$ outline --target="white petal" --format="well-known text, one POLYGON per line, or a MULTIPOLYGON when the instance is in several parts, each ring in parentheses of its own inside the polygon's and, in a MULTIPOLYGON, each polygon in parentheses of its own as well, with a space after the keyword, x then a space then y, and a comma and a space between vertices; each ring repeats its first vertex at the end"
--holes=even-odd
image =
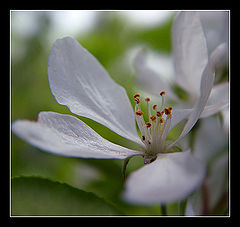
POLYGON ((169 129, 169 132, 178 124, 182 121, 188 118, 190 114, 193 110, 191 109, 175 109, 177 110, 173 110, 172 113, 171 125, 169 129))
POLYGON ((184 152, 180 152, 165 154, 160 154, 156 160, 150 164, 144 166, 131 174, 128 178, 126 182, 126 188, 124 193, 124 197, 127 201, 138 204, 156 204, 179 200, 183 199, 195 190, 201 183, 204 177, 205 173, 205 169, 203 165, 194 157, 189 150, 184 152))
POLYGON ((228 105, 229 103, 229 83, 227 82, 219 84, 215 86, 214 86, 212 90, 206 106, 205 107, 201 115, 201 118, 210 116, 218 112, 228 105))
POLYGON ((173 146, 185 136, 186 136, 195 124, 200 117, 206 105, 213 86, 213 84, 215 77, 215 70, 216 65, 225 53, 225 48, 221 45, 220 44, 212 54, 208 63, 205 69, 204 70, 201 80, 200 92, 200 96, 195 105, 193 109, 193 110, 189 116, 188 120, 184 127, 182 132, 178 139, 167 148, 168 149, 169 149, 173 146))
POLYGON ((19 137, 40 149, 59 155, 66 156, 81 158, 99 158, 106 159, 110 158, 117 159, 125 159, 126 157, 139 153, 112 143, 106 140, 99 135, 83 122, 77 118, 69 115, 65 115, 57 113, 51 112, 40 112, 38 118, 37 122, 25 120, 18 120, 13 123, 12 128, 13 132, 19 137))
POLYGON ((172 37, 173 55, 176 73, 177 79, 179 84, 192 95, 198 96, 199 92, 199 87, 201 79, 201 76, 206 65, 208 60, 208 53, 207 49, 206 40, 202 28, 199 16, 197 12, 187 12, 182 11, 175 17, 174 22, 172 28, 172 37))
MULTIPOLYGON (((172 92, 170 79, 167 79, 166 76, 171 76, 169 75, 165 75, 165 77, 159 72, 154 71, 148 64, 148 58, 147 54, 145 50, 141 50, 136 57, 134 61, 134 66, 136 71, 137 81, 142 88, 151 94, 153 94, 159 96, 160 91, 164 91, 167 93, 167 97, 170 98, 177 99, 176 95, 172 92)), ((164 71, 162 68, 167 68, 165 71, 166 71, 170 74, 171 69, 169 69, 171 64, 171 60, 169 56, 159 55, 158 56, 158 63, 157 61, 158 66, 157 66, 160 70, 164 71)))
POLYGON ((215 155, 220 151, 226 147, 228 142, 228 136, 226 132, 221 128, 220 123, 216 117, 211 117, 201 120, 200 126, 196 132, 193 148, 194 154, 195 156, 205 162, 207 162, 215 155))
POLYGON ((56 41, 53 46, 49 57, 48 68, 48 77, 51 90, 59 104, 67 105, 70 111, 78 115, 86 117, 98 122, 109 128, 120 135, 142 145, 142 143, 136 131, 135 117, 128 97, 124 88, 114 82, 103 67, 94 56, 93 56, 77 42, 77 41, 70 37, 66 37, 56 41))

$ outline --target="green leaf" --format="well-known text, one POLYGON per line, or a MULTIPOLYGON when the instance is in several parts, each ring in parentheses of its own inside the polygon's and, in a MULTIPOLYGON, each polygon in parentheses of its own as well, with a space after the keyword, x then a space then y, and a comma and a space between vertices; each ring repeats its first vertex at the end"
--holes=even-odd
POLYGON ((25 215, 31 216, 32 215, 44 215, 42 216, 53 215, 55 216, 60 215, 97 215, 116 215, 120 213, 116 208, 101 198, 97 197, 95 194, 78 189, 64 183, 55 182, 50 180, 37 177, 17 177, 12 179, 11 202, 11 213, 15 216, 20 215, 24 216, 25 215))

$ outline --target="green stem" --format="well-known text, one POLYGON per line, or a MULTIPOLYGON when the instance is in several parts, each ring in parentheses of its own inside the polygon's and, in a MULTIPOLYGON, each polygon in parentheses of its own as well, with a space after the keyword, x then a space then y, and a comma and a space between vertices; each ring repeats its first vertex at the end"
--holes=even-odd
POLYGON ((124 184, 126 180, 126 168, 129 161, 132 156, 129 157, 124 160, 122 171, 123 179, 124 184))
POLYGON ((185 215, 185 212, 187 203, 187 199, 184 200, 180 201, 179 200, 178 207, 178 214, 181 215, 185 215))
POLYGON ((160 204, 161 209, 161 213, 163 216, 167 216, 167 208, 166 204, 160 204))

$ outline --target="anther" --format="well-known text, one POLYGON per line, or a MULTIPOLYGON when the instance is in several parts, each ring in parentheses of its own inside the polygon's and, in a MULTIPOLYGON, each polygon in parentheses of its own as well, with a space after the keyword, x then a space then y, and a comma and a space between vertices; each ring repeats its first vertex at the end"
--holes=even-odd
POLYGON ((153 108, 155 111, 157 107, 156 103, 154 106, 153 104, 153 108))
POLYGON ((156 114, 158 117, 161 117, 162 115, 160 111, 157 111, 156 114))
POLYGON ((165 122, 164 121, 161 117, 160 122, 161 123, 165 122))
POLYGON ((141 97, 140 96, 139 94, 136 94, 132 97, 137 98, 141 97))
POLYGON ((163 90, 162 92, 160 92, 161 97, 162 96, 166 94, 163 90))
POLYGON ((151 145, 151 143, 148 139, 148 144, 151 145))
POLYGON ((151 123, 149 122, 147 122, 146 125, 147 128, 151 127, 151 123))
POLYGON ((144 114, 143 113, 141 110, 137 110, 139 111, 136 111, 136 115, 140 116, 144 114))
POLYGON ((149 118, 153 121, 156 120, 156 116, 152 115, 154 116, 152 116, 149 118))
POLYGON ((140 102, 139 98, 135 98, 134 100, 138 105, 140 102))
POLYGON ((142 136, 142 140, 145 141, 145 136, 142 136))
POLYGON ((147 96, 145 99, 146 102, 149 102, 150 100, 149 96, 148 98, 147 96))
POLYGON ((166 115, 172 114, 171 113, 172 107, 170 106, 169 108, 165 108, 164 111, 166 115))

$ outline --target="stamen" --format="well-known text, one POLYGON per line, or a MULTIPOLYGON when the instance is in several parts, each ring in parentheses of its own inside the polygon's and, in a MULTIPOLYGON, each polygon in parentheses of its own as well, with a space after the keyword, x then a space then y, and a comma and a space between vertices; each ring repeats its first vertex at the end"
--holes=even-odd
POLYGON ((135 98, 134 100, 138 105, 140 102, 139 98, 135 98))
POLYGON ((162 101, 160 109, 160 112, 163 108, 164 104, 165 99, 164 101, 164 95, 167 94, 163 91, 161 92, 160 93, 161 98, 162 96, 162 101))
POLYGON ((153 110, 156 110, 157 106, 156 104, 154 105, 153 106, 153 110))
POLYGON ((161 117, 162 115, 160 111, 157 111, 156 114, 158 117, 161 117))
POLYGON ((163 92, 160 92, 161 97, 162 96, 166 94, 165 91, 161 91, 163 92))
POLYGON ((171 106, 169 107, 164 109, 164 111, 166 115, 170 115, 171 113, 172 107, 171 106))
POLYGON ((143 112, 141 111, 140 102, 140 95, 136 94, 133 96, 136 103, 135 106, 135 116, 138 127, 141 133, 142 138, 141 138, 146 147, 146 154, 155 155, 157 155, 157 153, 167 152, 165 149, 165 141, 169 131, 171 123, 171 119, 172 117, 171 112, 173 108, 170 106, 166 108, 164 108, 164 103, 165 99, 164 98, 165 92, 163 91, 159 93, 162 98, 162 101, 161 106, 159 106, 155 104, 152 106, 150 104, 150 98, 146 96, 145 100, 147 103, 147 109, 148 119, 146 123, 143 116, 143 112), (152 113, 154 109, 155 114, 152 114, 152 113))
POLYGON ((137 110, 139 111, 136 111, 136 115, 140 116, 144 114, 143 113, 141 110, 137 110))
POLYGON ((136 94, 132 97, 137 98, 141 97, 140 96, 139 94, 136 94))
POLYGON ((148 118, 150 122, 150 120, 151 112, 149 102, 150 102, 150 98, 148 97, 146 97, 145 100, 147 102, 148 114, 148 118))
POLYGON ((153 121, 157 120, 156 119, 156 116, 153 115, 149 118, 153 121))
POLYGON ((145 99, 146 102, 149 102, 150 100, 149 96, 148 98, 147 96, 145 99))
POLYGON ((170 113, 169 109, 166 109, 165 107, 164 111, 166 115, 169 115, 170 113))
POLYGON ((151 123, 149 122, 147 122, 146 125, 147 128, 150 128, 151 127, 151 123))

